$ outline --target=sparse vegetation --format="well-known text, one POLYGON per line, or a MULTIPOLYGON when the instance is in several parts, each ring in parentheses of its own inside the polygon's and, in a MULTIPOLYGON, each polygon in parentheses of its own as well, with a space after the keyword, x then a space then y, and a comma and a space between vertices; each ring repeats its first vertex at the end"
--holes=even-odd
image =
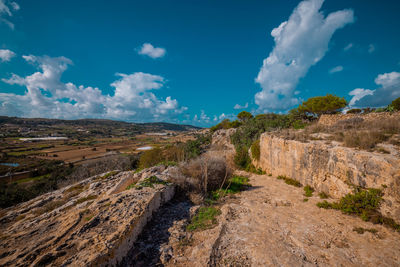
POLYGON ((319 193, 319 197, 322 199, 328 199, 329 197, 330 196, 326 193, 324 192, 320 192, 322 193, 319 193))
POLYGON ((363 220, 386 225, 400 231, 400 225, 396 223, 393 219, 386 217, 380 214, 379 209, 380 203, 382 199, 383 194, 381 190, 371 188, 369 189, 355 188, 353 194, 348 194, 341 198, 339 202, 335 202, 331 203, 325 200, 322 202, 316 203, 318 207, 326 209, 333 209, 340 210, 346 214, 353 214, 359 216, 363 220))
POLYGON ((221 214, 221 213, 220 209, 210 206, 212 207, 210 207, 205 206, 200 208, 198 212, 191 220, 190 224, 185 228, 189 231, 192 231, 209 229, 213 227, 217 224, 217 220, 216 217, 221 214))
POLYGON ((297 187, 302 187, 302 184, 298 181, 291 178, 285 176, 279 175, 277 178, 277 179, 282 180, 284 180, 285 183, 289 185, 291 185, 297 187))
POLYGON ((358 233, 359 234, 364 234, 365 232, 369 232, 373 234, 375 234, 379 231, 373 228, 366 228, 358 227, 354 227, 353 230, 354 231, 358 233))
POLYGON ((313 195, 314 189, 310 186, 308 185, 304 187, 304 191, 305 191, 304 195, 307 197, 311 197, 313 195))
POLYGON ((38 208, 38 209, 34 211, 34 214, 38 216, 43 214, 46 213, 50 212, 62 206, 67 203, 67 200, 65 199, 59 199, 61 200, 57 200, 51 201, 43 206, 44 207, 38 208))
POLYGON ((251 186, 249 183, 249 181, 248 177, 240 176, 234 176, 228 180, 223 186, 222 188, 211 192, 212 196, 212 200, 217 200, 226 195, 229 195, 238 193, 242 191, 251 186))
POLYGON ((102 180, 107 179, 110 177, 111 177, 119 173, 119 171, 113 170, 115 171, 111 171, 100 177, 98 178, 102 180))
POLYGON ((137 189, 140 189, 144 187, 149 187, 154 188, 154 184, 159 184, 166 185, 169 183, 160 179, 156 176, 150 176, 152 177, 145 178, 142 182, 138 183, 135 185, 133 186, 137 189))

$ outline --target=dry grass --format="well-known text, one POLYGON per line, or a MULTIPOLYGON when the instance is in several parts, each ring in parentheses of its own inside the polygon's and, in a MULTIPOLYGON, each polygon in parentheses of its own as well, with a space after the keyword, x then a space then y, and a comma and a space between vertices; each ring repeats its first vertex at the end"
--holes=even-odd
POLYGON ((353 118, 345 120, 339 121, 335 126, 326 126, 315 123, 308 126, 302 130, 289 129, 274 133, 286 139, 307 142, 311 140, 323 140, 325 139, 316 137, 315 133, 323 133, 330 136, 330 140, 342 142, 344 146, 357 148, 367 150, 376 150, 378 144, 387 142, 396 145, 400 145, 400 139, 398 134, 400 133, 400 120, 395 118, 380 119, 372 122, 366 122, 361 118, 353 118))

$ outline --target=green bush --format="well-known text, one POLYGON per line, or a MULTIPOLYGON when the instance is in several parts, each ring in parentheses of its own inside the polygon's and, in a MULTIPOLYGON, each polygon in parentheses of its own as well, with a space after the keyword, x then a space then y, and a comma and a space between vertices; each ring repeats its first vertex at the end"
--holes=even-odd
POLYGON ((392 101, 392 103, 390 104, 393 108, 393 110, 398 111, 400 110, 400 97, 392 101))
POLYGON ((240 121, 245 122, 251 119, 252 117, 253 119, 253 115, 250 113, 246 111, 244 111, 240 112, 237 116, 237 117, 240 121))
POLYGON ((220 122, 220 123, 216 125, 211 127, 210 130, 212 133, 218 130, 223 129, 237 128, 238 127, 241 125, 241 122, 237 120, 231 122, 229 119, 224 119, 224 120, 220 122))
POLYGON ((251 149, 252 157, 257 160, 260 160, 260 141, 258 138, 256 141, 255 140, 251 146, 251 149))
POLYGON ((236 152, 234 158, 234 162, 238 168, 242 169, 246 169, 251 163, 251 160, 249 156, 247 148, 243 146, 236 148, 236 152))
POLYGON ((322 114, 332 114, 337 112, 341 109, 347 106, 347 101, 342 97, 335 96, 335 95, 328 94, 325 96, 321 96, 310 98, 308 100, 303 102, 298 108, 299 112, 311 114, 315 116, 319 116, 322 114))
POLYGON ((393 219, 380 215, 379 209, 383 194, 381 190, 372 188, 368 189, 364 189, 356 188, 352 194, 348 194, 343 197, 337 202, 330 203, 325 200, 316 204, 320 208, 341 210, 344 214, 353 214, 358 216, 365 221, 370 221, 374 223, 384 224, 395 229, 396 230, 400 231, 400 225, 396 223, 393 219))

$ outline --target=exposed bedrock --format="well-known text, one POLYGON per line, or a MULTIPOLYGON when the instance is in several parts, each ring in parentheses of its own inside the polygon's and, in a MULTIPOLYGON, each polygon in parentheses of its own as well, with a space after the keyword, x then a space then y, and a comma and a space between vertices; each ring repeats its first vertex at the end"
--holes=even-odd
POLYGON ((40 266, 44 265, 65 266, 115 266, 124 258, 155 211, 174 196, 175 188, 172 184, 155 184, 148 187, 140 187, 128 186, 154 175, 165 181, 169 178, 169 170, 162 166, 157 166, 138 173, 130 172, 114 172, 89 178, 81 182, 53 192, 45 194, 29 201, 2 211, 0 218, 0 266, 40 266))
POLYGON ((293 140, 287 140, 265 133, 260 136, 260 161, 254 160, 254 165, 275 176, 280 175, 284 175, 300 181, 304 185, 310 185, 320 192, 324 192, 335 198, 339 198, 352 191, 352 185, 360 186, 370 188, 381 188, 384 193, 384 200, 381 206, 381 212, 385 215, 393 218, 400 223, 400 159, 393 155, 362 151, 333 144, 327 144, 322 141, 312 141, 305 143, 293 140))

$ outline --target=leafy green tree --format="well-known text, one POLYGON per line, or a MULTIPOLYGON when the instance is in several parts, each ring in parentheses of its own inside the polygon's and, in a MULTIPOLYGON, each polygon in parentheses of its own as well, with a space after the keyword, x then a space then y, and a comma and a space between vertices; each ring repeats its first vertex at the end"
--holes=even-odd
POLYGON ((389 105, 392 106, 394 110, 399 111, 400 109, 400 97, 396 99, 392 101, 393 102, 389 105))
POLYGON ((342 108, 343 108, 347 105, 347 101, 342 97, 335 96, 335 95, 328 94, 325 96, 321 96, 310 98, 306 101, 301 104, 298 108, 298 111, 301 112, 308 114, 311 114, 315 116, 319 116, 323 114, 331 114, 335 113, 342 108))
POLYGON ((237 116, 237 119, 238 117, 239 121, 244 122, 248 121, 249 119, 253 118, 253 115, 250 113, 246 111, 244 111, 240 112, 237 116))

